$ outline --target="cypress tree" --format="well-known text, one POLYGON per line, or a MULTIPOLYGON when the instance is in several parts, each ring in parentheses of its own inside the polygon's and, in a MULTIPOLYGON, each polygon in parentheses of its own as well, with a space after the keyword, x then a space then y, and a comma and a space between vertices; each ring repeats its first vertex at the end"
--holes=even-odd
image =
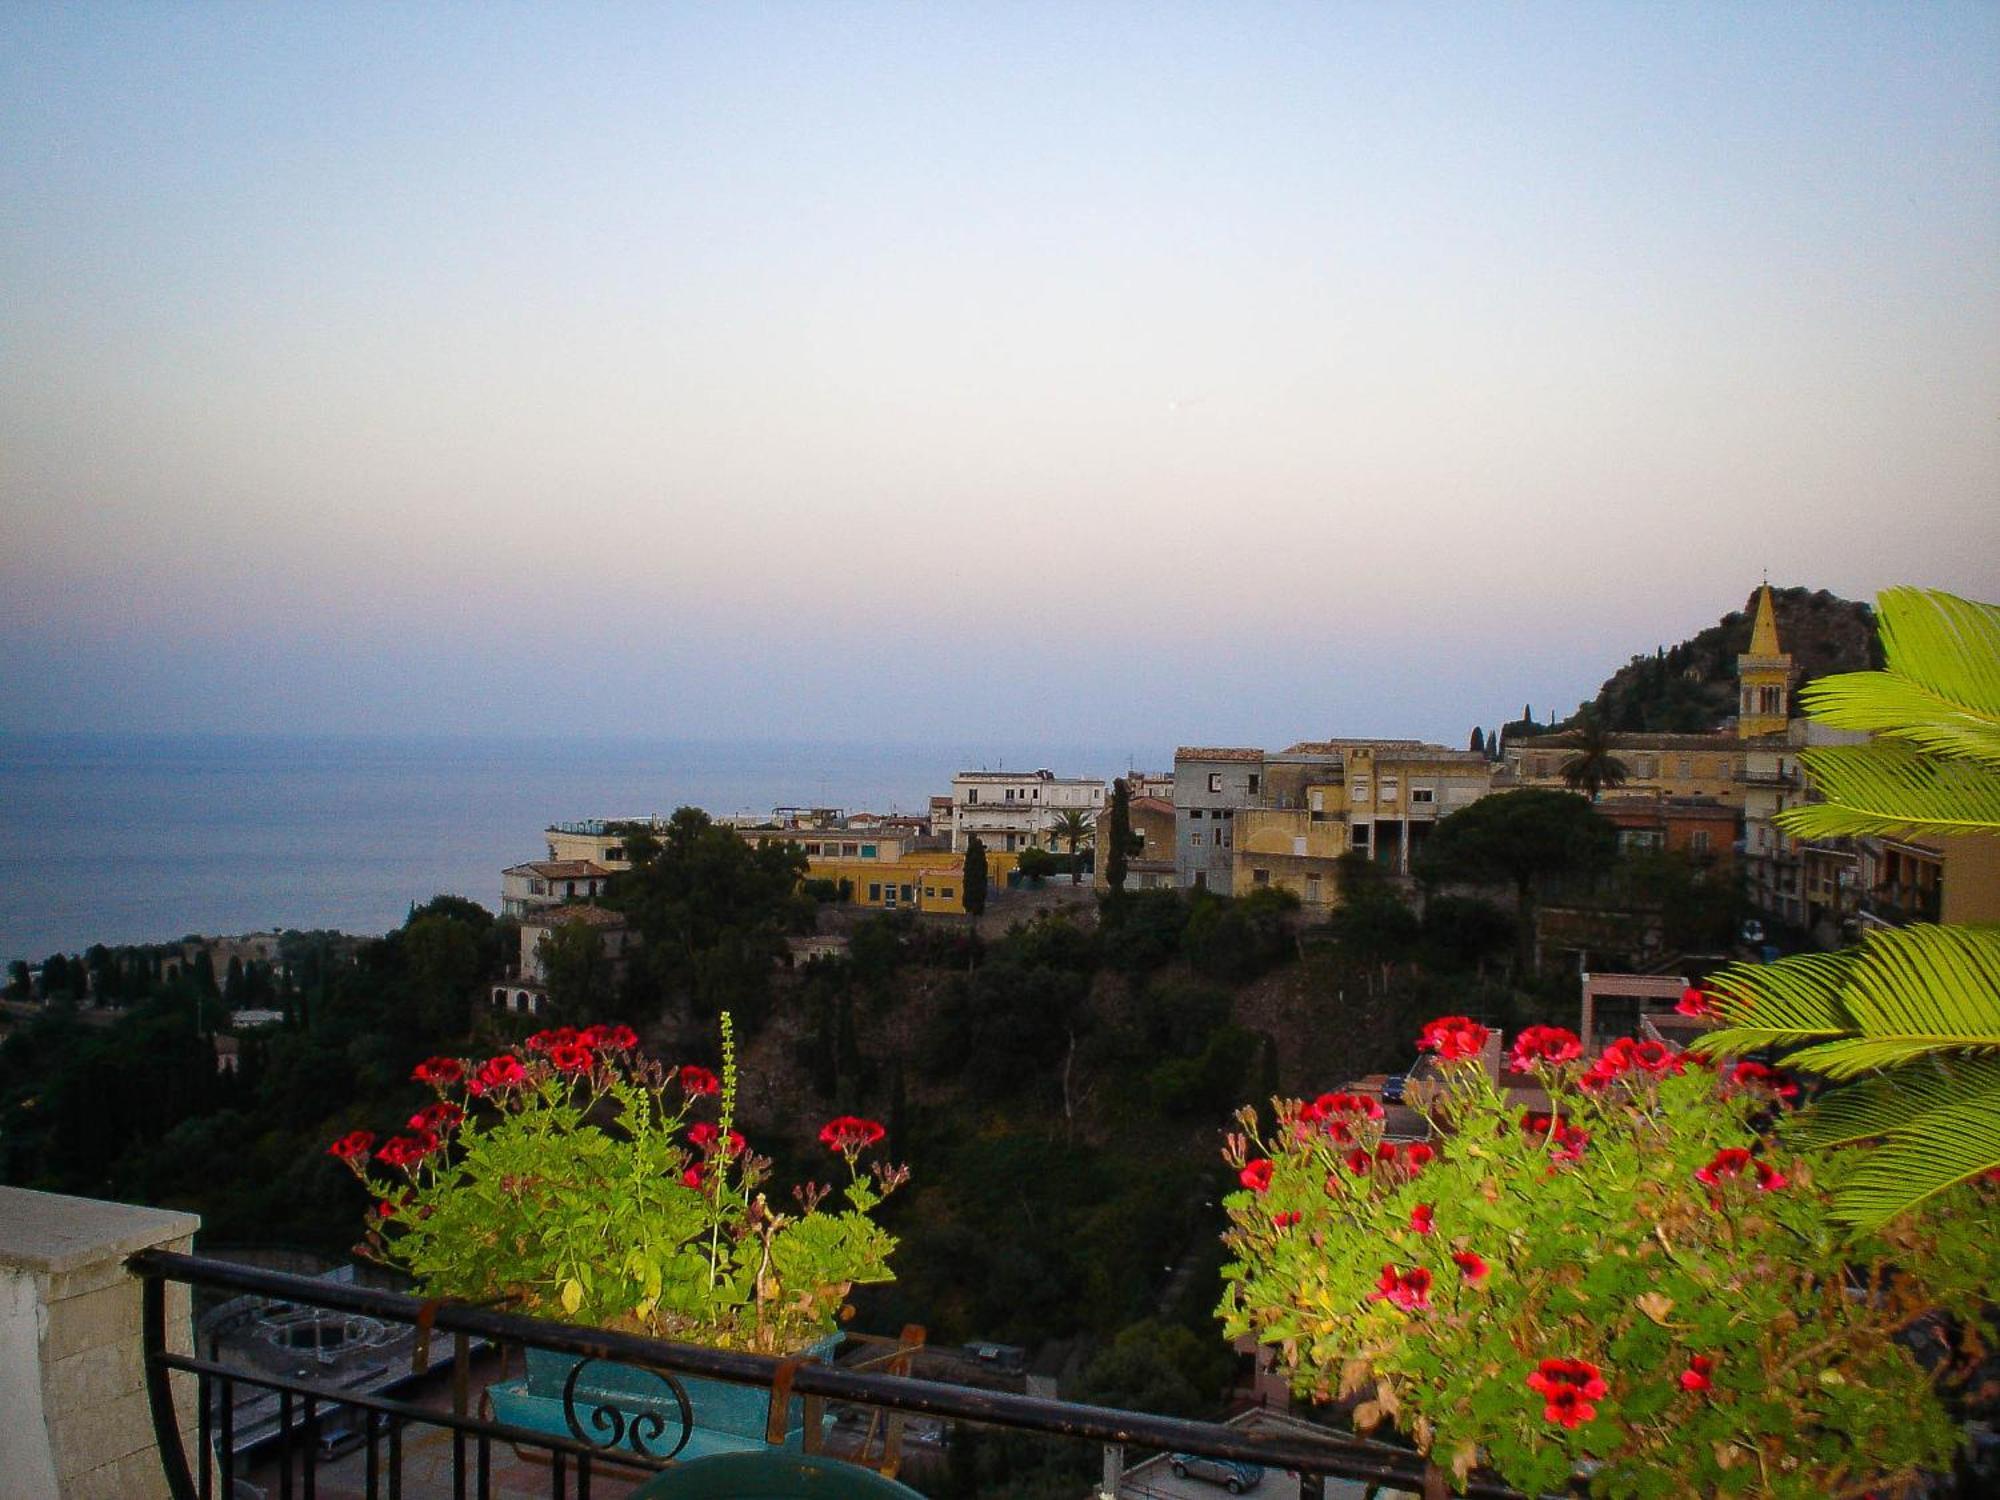
POLYGON ((1468 748, 1472 753, 1485 754, 1487 750, 1482 726, 1476 726, 1471 734, 1468 748))
POLYGON ((1113 784, 1113 797, 1110 812, 1109 848, 1105 856, 1105 869, 1107 884, 1115 898, 1123 895, 1128 869, 1128 851, 1131 842, 1129 786, 1124 778, 1116 778, 1113 784))
POLYGON ((963 903, 968 914, 975 919, 982 915, 987 903, 988 885, 988 872, 986 851, 980 839, 975 835, 969 839, 966 849, 962 875, 963 903))

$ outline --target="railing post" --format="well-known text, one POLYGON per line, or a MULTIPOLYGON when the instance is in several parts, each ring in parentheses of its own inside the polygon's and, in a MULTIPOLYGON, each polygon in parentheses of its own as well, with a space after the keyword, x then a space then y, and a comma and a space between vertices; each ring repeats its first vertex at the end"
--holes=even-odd
POLYGON ((0 1483, 10 1500, 55 1500, 59 1496, 102 1494, 144 1500, 194 1494, 186 1460, 196 1418, 194 1381, 150 1363, 148 1352, 192 1352, 188 1290, 133 1275, 126 1258, 154 1246, 185 1252, 200 1221, 195 1215, 0 1186, 0 1455, 0 1483))
POLYGON ((1123 1480, 1124 1458, 1124 1445, 1116 1443, 1104 1443, 1102 1453, 1102 1475, 1099 1492, 1104 1500, 1118 1500, 1123 1480))

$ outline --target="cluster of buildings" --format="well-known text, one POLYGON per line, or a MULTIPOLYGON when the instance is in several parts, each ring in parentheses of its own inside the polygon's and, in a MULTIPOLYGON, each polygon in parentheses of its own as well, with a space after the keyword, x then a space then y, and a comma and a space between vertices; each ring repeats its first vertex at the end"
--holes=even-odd
MULTIPOLYGON (((1738 658, 1739 711, 1733 722, 1706 734, 1614 733, 1607 747, 1625 774, 1595 804, 1627 849, 1677 852, 1743 882, 1754 907, 1778 921, 1836 939, 1870 923, 2000 919, 2000 855, 1990 843, 1964 849, 1894 838, 1796 840, 1779 828, 1776 815, 1808 797, 1798 755, 1809 746, 1855 739, 1790 716, 1795 665, 1780 640, 1769 586, 1758 595, 1749 649, 1738 658)), ((1170 772, 1127 774, 1131 834, 1126 889, 1204 890, 1238 896, 1271 887, 1291 892, 1309 916, 1324 916, 1340 901, 1340 860, 1356 854, 1405 876, 1440 821, 1489 795, 1527 787, 1562 788, 1583 741, 1572 732, 1506 741, 1495 755, 1406 739, 1354 738, 1299 741, 1279 751, 1253 747, 1181 747, 1170 772)), ((850 814, 834 808, 784 807, 765 817, 717 820, 752 843, 795 842, 837 902, 866 908, 963 915, 963 857, 973 837, 988 851, 989 879, 996 889, 1014 880, 1024 852, 1090 846, 1112 798, 1106 780, 1040 771, 961 771, 923 815, 850 814)), ((630 866, 625 830, 660 828, 657 818, 558 823, 546 831, 547 858, 503 871, 503 913, 522 922, 520 981, 495 990, 495 1002, 525 1009, 539 1004, 542 940, 554 929, 578 920, 602 928, 607 951, 624 951, 623 919, 596 904, 611 875, 630 866)), ((1106 885, 1101 858, 1093 881, 1106 885)))

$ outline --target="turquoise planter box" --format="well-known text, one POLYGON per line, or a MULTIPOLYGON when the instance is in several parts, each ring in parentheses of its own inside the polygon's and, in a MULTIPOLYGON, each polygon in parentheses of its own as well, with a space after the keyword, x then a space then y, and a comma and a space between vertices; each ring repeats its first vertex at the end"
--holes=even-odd
MULTIPOLYGON (((650 1371, 605 1360, 585 1360, 575 1388, 572 1410, 588 1441, 633 1452, 635 1436, 642 1452, 663 1456, 679 1438, 682 1422, 680 1406, 664 1379, 650 1371)), ((685 1459, 720 1453, 765 1449, 769 1393, 767 1389, 683 1374, 675 1377, 686 1391, 694 1425, 688 1442, 675 1457, 685 1459)), ((529 1347, 526 1376, 488 1387, 496 1420, 560 1436, 574 1436, 565 1412, 563 1389, 580 1362, 576 1355, 529 1347)), ((788 1404, 783 1449, 802 1451, 805 1419, 803 1398, 793 1397, 788 1404)), ((807 1348, 808 1358, 829 1359, 841 1340, 837 1333, 807 1348)))

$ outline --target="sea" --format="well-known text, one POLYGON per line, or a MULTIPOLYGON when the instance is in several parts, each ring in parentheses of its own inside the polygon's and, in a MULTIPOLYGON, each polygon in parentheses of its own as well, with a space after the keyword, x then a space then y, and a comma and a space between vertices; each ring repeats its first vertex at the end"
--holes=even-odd
POLYGON ((401 924, 412 905, 446 892, 498 909, 501 869, 546 855, 542 829, 565 820, 662 814, 690 805, 717 815, 764 812, 786 805, 921 813, 958 770, 1049 767, 1064 775, 1114 775, 1170 764, 1171 747, 1142 754, 1102 746, 853 744, 811 742, 327 736, 0 734, 0 962, 110 945, 298 928, 377 934, 401 924))

